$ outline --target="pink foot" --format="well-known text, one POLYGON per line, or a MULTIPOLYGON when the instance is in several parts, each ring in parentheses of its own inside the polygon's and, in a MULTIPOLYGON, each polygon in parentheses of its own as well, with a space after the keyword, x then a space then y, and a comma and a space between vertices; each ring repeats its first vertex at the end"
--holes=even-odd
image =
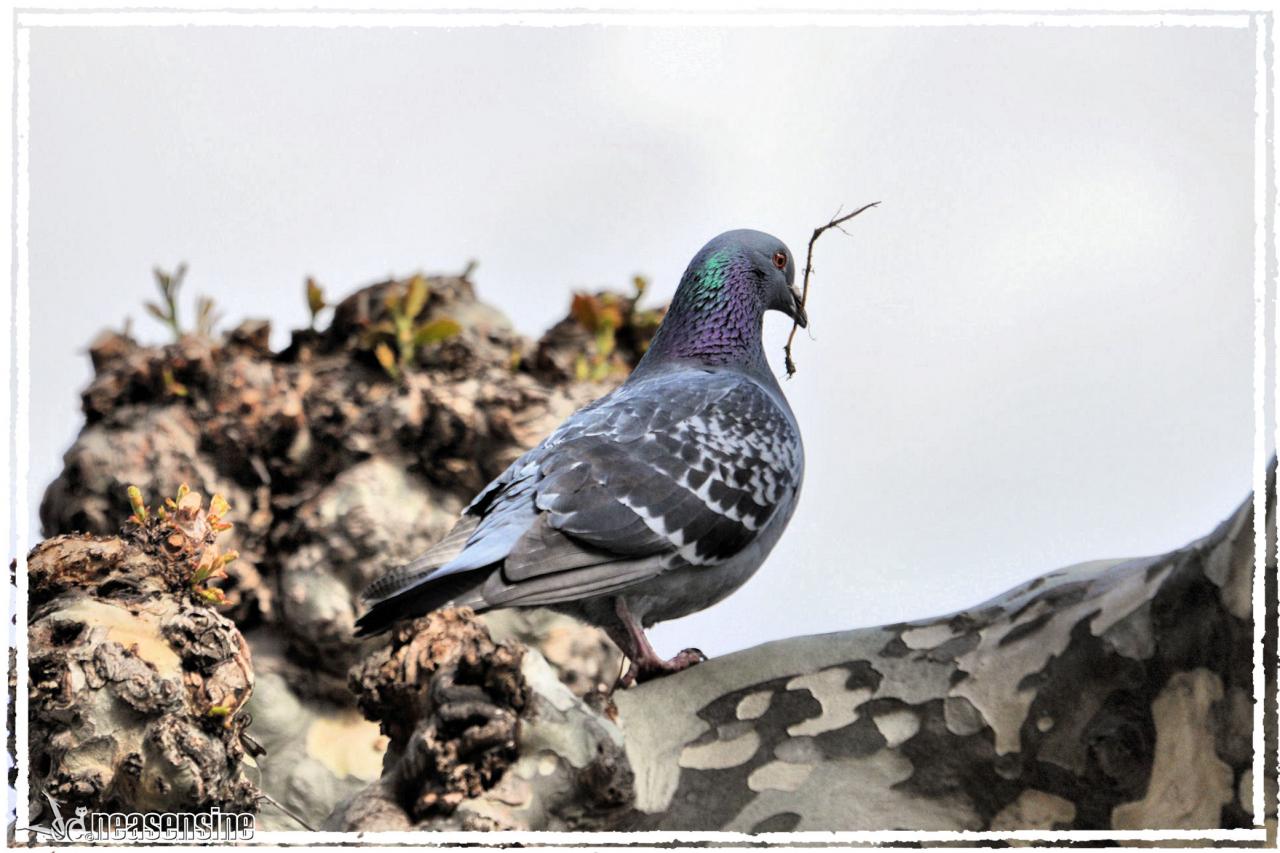
POLYGON ((642 683, 666 675, 682 671, 707 660, 706 655, 696 648, 687 648, 669 660, 663 660, 655 656, 649 659, 633 660, 627 672, 619 682, 620 686, 627 687, 637 683, 642 683))

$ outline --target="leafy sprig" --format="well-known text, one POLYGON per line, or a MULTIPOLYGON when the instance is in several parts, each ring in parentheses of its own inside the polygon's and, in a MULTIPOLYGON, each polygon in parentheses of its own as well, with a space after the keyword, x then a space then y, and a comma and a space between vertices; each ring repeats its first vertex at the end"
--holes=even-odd
POLYGON ((429 287, 423 275, 415 275, 404 288, 397 286, 389 288, 384 299, 389 318, 371 326, 365 333, 365 339, 379 364, 392 379, 399 381, 415 359, 420 349, 448 340, 461 332, 461 327, 453 318, 442 317, 420 322, 430 294, 429 287))

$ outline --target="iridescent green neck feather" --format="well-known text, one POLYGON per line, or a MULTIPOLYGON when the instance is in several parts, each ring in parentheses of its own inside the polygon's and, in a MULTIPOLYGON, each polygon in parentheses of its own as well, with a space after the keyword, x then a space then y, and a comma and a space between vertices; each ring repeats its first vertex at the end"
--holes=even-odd
POLYGON ((711 366, 735 366, 747 369, 767 369, 762 346, 762 318, 765 308, 758 291, 758 276, 746 254, 729 247, 707 247, 694 258, 683 277, 664 320, 640 366, 646 367, 673 360, 690 361, 711 366))

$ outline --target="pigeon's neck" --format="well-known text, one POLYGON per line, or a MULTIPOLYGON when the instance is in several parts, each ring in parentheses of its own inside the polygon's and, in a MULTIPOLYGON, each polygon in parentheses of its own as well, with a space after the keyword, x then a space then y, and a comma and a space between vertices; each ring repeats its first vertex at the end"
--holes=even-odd
POLYGON ((715 253, 705 258, 695 259, 683 277, 662 324, 637 369, 675 361, 698 364, 711 367, 736 367, 747 371, 769 373, 762 343, 762 322, 764 310, 749 264, 722 253, 715 253))

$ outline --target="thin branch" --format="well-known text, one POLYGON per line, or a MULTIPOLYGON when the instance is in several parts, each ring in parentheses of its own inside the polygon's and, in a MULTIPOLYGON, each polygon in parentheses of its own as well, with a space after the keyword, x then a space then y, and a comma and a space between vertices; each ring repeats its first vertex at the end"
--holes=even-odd
POLYGON ((295 812, 278 801, 265 792, 260 790, 257 795, 259 799, 267 802, 274 806, 289 817, 302 826, 308 831, 315 832, 316 828, 312 826, 295 812))
MULTIPOLYGON (((806 262, 803 275, 803 282, 800 303, 802 311, 806 306, 810 280, 813 268, 812 261, 815 243, 820 236, 828 230, 834 228, 848 235, 842 225, 870 208, 877 206, 880 202, 876 201, 863 206, 849 214, 841 216, 839 209, 829 222, 815 229, 809 241, 806 262)), ((795 322, 784 348, 787 377, 789 378, 795 374, 796 368, 791 352, 793 342, 800 323, 795 322)))

